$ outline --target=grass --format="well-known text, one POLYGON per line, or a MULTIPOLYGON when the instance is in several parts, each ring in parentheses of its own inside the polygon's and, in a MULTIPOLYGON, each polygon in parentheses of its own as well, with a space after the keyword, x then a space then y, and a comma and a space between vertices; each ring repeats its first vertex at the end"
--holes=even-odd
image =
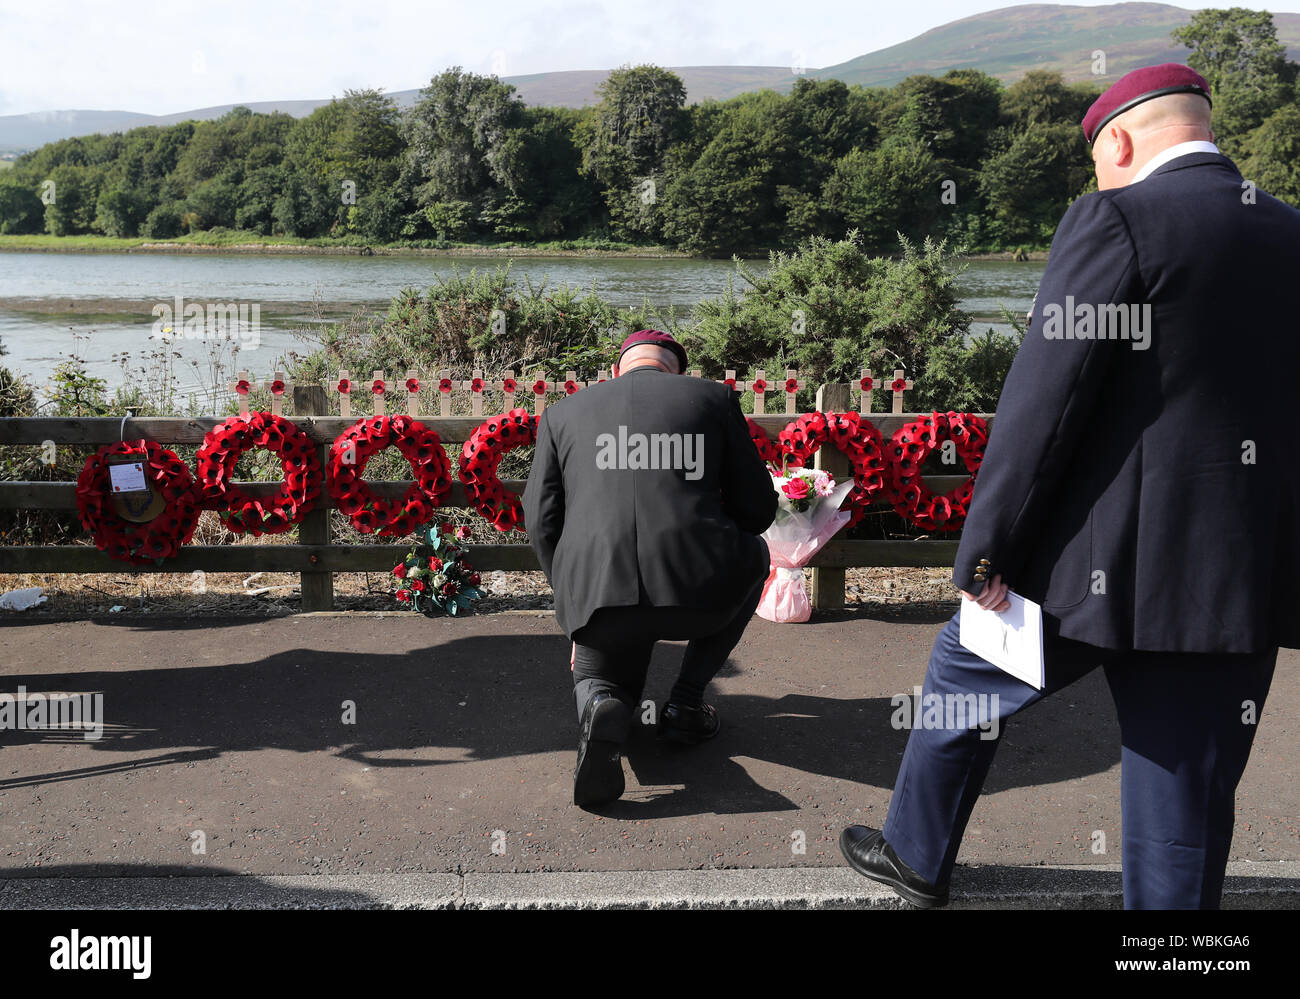
MULTIPOLYGON (((349 253, 367 248, 381 255, 444 253, 453 255, 524 256, 531 254, 566 256, 597 255, 691 259, 693 255, 662 246, 646 246, 601 239, 582 239, 524 243, 520 242, 464 243, 444 241, 403 241, 385 244, 368 242, 358 237, 312 237, 266 236, 252 232, 218 229, 168 239, 135 237, 122 238, 99 235, 54 236, 47 234, 17 235, 0 233, 0 251, 81 252, 118 252, 175 247, 178 252, 187 247, 238 248, 260 252, 349 253)), ((972 247, 964 256, 972 258, 1008 256, 1012 248, 999 246, 972 247)), ((1042 256, 1049 247, 1020 243, 1027 252, 1042 256)), ((739 256, 766 260, 766 254, 756 252, 739 256)))
POLYGON ((17 235, 11 234, 0 235, 0 250, 75 251, 119 252, 147 247, 255 247, 259 249, 288 248, 334 252, 366 248, 383 253, 423 252, 476 253, 524 253, 571 254, 604 253, 634 256, 688 256, 661 246, 644 246, 604 239, 561 240, 529 243, 514 241, 471 243, 428 240, 373 243, 358 236, 305 238, 286 236, 268 236, 253 232, 218 228, 167 239, 137 237, 123 238, 100 235, 57 236, 46 234, 17 235))

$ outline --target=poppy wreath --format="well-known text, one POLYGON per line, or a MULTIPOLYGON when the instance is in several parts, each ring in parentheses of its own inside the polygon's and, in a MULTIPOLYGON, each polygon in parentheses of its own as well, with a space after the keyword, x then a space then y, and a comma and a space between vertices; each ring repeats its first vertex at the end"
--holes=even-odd
POLYGON ((875 426, 855 412, 823 414, 819 411, 798 416, 779 433, 778 442, 782 453, 790 456, 789 465, 806 465, 820 448, 827 443, 839 450, 848 458, 852 469, 854 483, 841 508, 851 510, 851 518, 845 526, 852 527, 859 522, 876 496, 888 487, 887 461, 882 437, 875 426))
POLYGON ((451 481, 449 462, 437 433, 408 415, 381 415, 359 421, 338 437, 331 446, 327 467, 327 489, 339 510, 349 517, 357 531, 388 537, 403 537, 430 520, 450 489, 451 481), (411 465, 415 479, 399 500, 391 501, 378 497, 362 478, 367 464, 374 454, 394 445, 411 465))
POLYGON ((522 507, 518 495, 506 489, 498 477, 498 466, 503 455, 517 447, 533 444, 536 438, 538 417, 522 408, 516 408, 494 417, 477 426, 463 445, 459 463, 459 475, 465 489, 468 504, 472 506, 499 531, 505 532, 524 526, 522 507))
POLYGON ((891 482, 885 496, 898 514, 924 530, 944 532, 958 530, 965 520, 978 471, 983 459, 989 433, 986 422, 973 414, 941 413, 937 412, 904 425, 895 432, 887 449, 891 467, 891 482), (953 440, 957 452, 971 477, 944 495, 936 495, 923 484, 921 470, 930 454, 948 440, 953 440))
POLYGON ((151 440, 135 443, 120 442, 103 446, 87 460, 77 480, 76 493, 78 516, 83 525, 93 536, 97 548, 117 560, 144 565, 174 556, 191 540, 201 512, 198 493, 188 466, 172 451, 151 440), (117 455, 139 457, 144 469, 145 480, 163 499, 166 505, 161 514, 149 522, 137 523, 125 520, 114 509, 108 458, 117 455))
MULTIPOLYGON (((761 459, 766 463, 773 465, 780 465, 785 455, 779 443, 772 440, 762 426, 750 418, 746 416, 746 425, 751 439, 761 459)), ((802 460, 791 454, 786 462, 787 465, 796 466, 802 464, 802 460)))
POLYGON ((231 533, 258 536, 286 533, 315 507, 321 492, 323 477, 320 460, 308 435, 289 420, 270 412, 257 412, 244 416, 233 416, 212 427, 197 454, 198 488, 204 507, 217 510, 231 533), (263 499, 253 497, 233 483, 236 466, 241 455, 252 449, 266 449, 281 459, 283 479, 277 495, 263 499))

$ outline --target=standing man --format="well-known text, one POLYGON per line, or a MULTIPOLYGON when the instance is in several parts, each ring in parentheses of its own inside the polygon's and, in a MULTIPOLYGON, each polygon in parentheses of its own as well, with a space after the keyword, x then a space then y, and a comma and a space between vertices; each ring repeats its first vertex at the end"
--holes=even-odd
MULTIPOLYGON (((1126 74, 1092 105, 1083 122, 1100 189, 1073 202, 1057 229, 1027 335, 1006 380, 952 575, 964 598, 1003 611, 1008 587, 1043 606, 1047 686, 1040 693, 961 647, 957 615, 944 627, 930 658, 923 694, 988 694, 1003 719, 1102 665, 1116 706, 1122 735, 1123 885, 1127 908, 1217 908, 1234 826, 1234 794, 1249 754, 1280 646, 1300 647, 1300 478, 1294 458, 1292 401, 1300 356, 1293 301, 1295 260, 1300 259, 1300 212, 1256 190, 1213 145, 1209 86, 1189 67, 1169 63, 1126 74)), ((840 838, 850 865, 920 906, 943 905, 963 833, 997 746, 979 729, 912 729, 883 830, 852 825, 840 838)))
POLYGON ((581 806, 616 800, 625 790, 621 756, 656 640, 689 640, 678 678, 659 717, 659 736, 688 744, 711 738, 720 727, 715 709, 703 702, 703 691, 738 642, 759 601, 770 563, 765 541, 759 536, 773 521, 778 504, 771 478, 752 443, 734 392, 723 384, 681 376, 687 365, 686 350, 668 333, 643 329, 624 340, 612 380, 596 384, 544 410, 523 502, 529 540, 554 590, 557 624, 574 641, 573 678, 580 733, 573 802, 581 806))

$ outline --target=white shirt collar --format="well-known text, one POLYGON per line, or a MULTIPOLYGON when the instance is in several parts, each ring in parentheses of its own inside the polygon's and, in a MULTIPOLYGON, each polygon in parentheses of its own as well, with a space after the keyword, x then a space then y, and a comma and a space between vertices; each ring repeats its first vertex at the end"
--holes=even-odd
POLYGON ((1149 160, 1133 179, 1130 184, 1142 181, 1158 168, 1176 158, 1193 153, 1221 153, 1214 143, 1203 140, 1194 140, 1177 144, 1166 149, 1157 154, 1149 160))

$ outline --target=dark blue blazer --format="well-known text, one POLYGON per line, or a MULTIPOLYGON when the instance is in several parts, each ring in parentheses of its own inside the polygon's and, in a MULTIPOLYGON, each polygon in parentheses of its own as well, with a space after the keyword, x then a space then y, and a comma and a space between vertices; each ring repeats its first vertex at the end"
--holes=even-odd
POLYGON ((1252 652, 1275 646, 1300 647, 1300 469, 1296 403, 1300 364, 1296 295, 1300 282, 1300 212, 1245 183, 1230 159, 1210 152, 1177 157, 1134 185, 1085 195, 1072 204, 1058 227, 1025 340, 1005 382, 952 576, 957 587, 974 592, 999 572, 1014 590, 1044 605, 1048 632, 1107 648, 1194 652, 1252 652), (1138 323, 1123 340, 1117 309, 1101 324, 1105 306, 1117 306, 1138 323), (1086 304, 1097 314, 1088 334, 1086 304))

